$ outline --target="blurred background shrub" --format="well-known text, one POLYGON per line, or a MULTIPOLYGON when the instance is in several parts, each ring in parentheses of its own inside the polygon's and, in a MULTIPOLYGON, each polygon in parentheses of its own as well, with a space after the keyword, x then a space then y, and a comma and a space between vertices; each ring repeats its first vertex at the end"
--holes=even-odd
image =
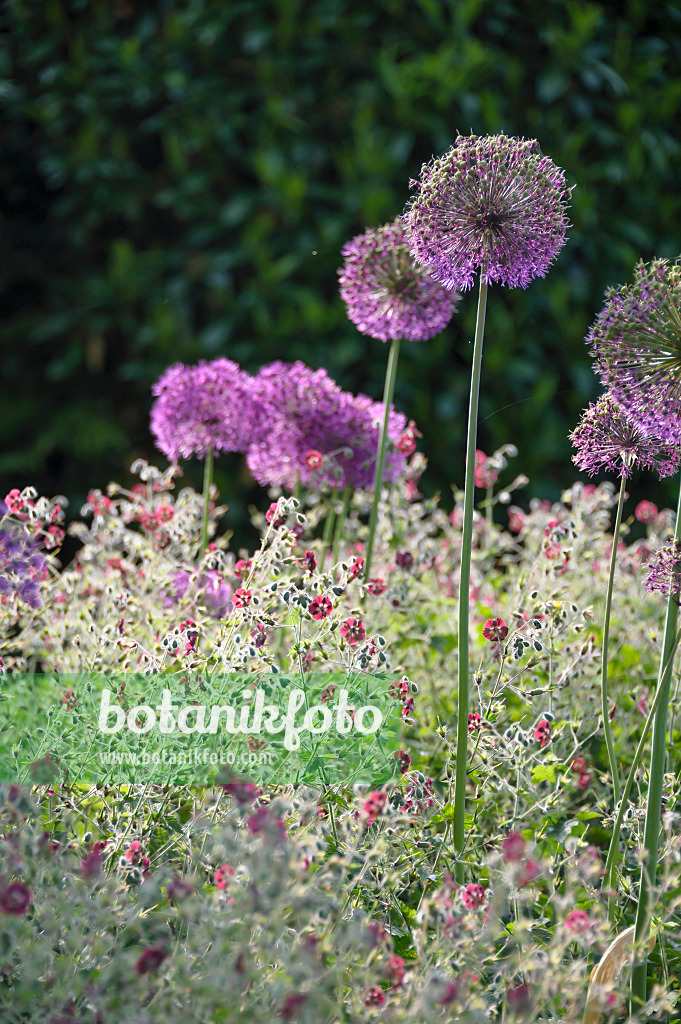
MULTIPOLYGON (((0 267, 1 315, 0 491, 33 482, 43 492, 67 494, 76 509, 89 488, 125 479, 134 457, 157 458, 148 430, 150 386, 168 363, 227 355, 251 372, 275 358, 323 366, 344 387, 380 398, 388 348, 359 334, 347 320, 336 289, 341 245, 352 236, 401 213, 422 163, 450 147, 457 133, 534 136, 574 184, 570 239, 549 276, 524 292, 495 289, 489 299, 479 447, 489 451, 507 441, 518 445, 516 468, 531 476, 531 493, 554 498, 575 476, 567 434, 599 389, 583 339, 608 286, 629 280, 636 260, 678 255, 681 200, 678 187, 681 32, 680 5, 630 0, 613 4, 555 0, 175 0, 6 0, 0 67, 0 267)), ((468 292, 451 326, 436 340, 404 350, 395 403, 419 424, 430 466, 422 488, 428 494, 462 481, 469 362, 476 294, 468 292)), ((238 534, 247 522, 246 502, 263 499, 237 456, 223 456, 216 476, 238 534)), ((669 502, 670 494, 649 479, 646 496, 669 502)), ((199 465, 186 478, 200 486, 199 465)))

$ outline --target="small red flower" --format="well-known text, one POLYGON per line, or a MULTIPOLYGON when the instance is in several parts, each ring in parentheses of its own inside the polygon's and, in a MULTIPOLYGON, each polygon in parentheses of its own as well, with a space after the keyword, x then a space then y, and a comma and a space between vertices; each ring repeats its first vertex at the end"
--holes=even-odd
POLYGON ((243 608, 247 607, 251 600, 252 596, 250 589, 238 588, 230 598, 232 604, 237 608, 243 608))
POLYGON ((589 772, 584 772, 579 775, 577 782, 578 787, 583 790, 587 789, 590 784, 591 780, 591 776, 589 772))
POLYGON ((332 603, 328 596, 322 595, 317 595, 311 602, 309 608, 310 613, 314 619, 319 620, 326 618, 331 615, 333 608, 332 603))
POLYGON ((573 760, 571 765, 571 769, 574 773, 579 774, 583 773, 586 768, 586 762, 583 758, 579 757, 573 760))
POLYGON ((354 617, 349 617, 343 624, 340 629, 340 634, 350 646, 354 646, 365 639, 366 634, 364 624, 362 620, 354 617))
POLYGON ((569 914, 564 923, 567 930, 579 935, 589 930, 592 926, 592 922, 587 913, 580 909, 575 909, 569 914))
POLYGON ((366 996, 365 1001, 365 1006, 383 1006, 386 1001, 386 996, 383 990, 380 986, 374 986, 369 989, 366 996))
POLYGON ((476 883, 468 883, 461 891, 462 900, 465 906, 469 909, 474 909, 484 905, 486 898, 486 890, 484 886, 476 883))
POLYGON ((482 450, 476 450, 475 455, 475 486, 479 488, 488 489, 496 482, 498 475, 488 463, 488 457, 482 450))
POLYGON ((648 523, 654 521, 658 514, 658 508, 654 503, 646 500, 639 502, 634 511, 634 513, 636 520, 642 523, 648 523))
POLYGON ((521 860, 525 853, 527 844, 524 838, 517 832, 512 832, 507 835, 502 842, 502 848, 505 862, 516 862, 521 860))
POLYGON ((141 975, 149 973, 155 973, 160 967, 162 963, 168 955, 166 950, 160 946, 152 946, 143 951, 138 960, 135 966, 136 972, 141 975))
POLYGON ((541 719, 537 724, 533 732, 533 738, 540 743, 541 748, 542 747, 546 746, 551 737, 551 723, 545 719, 541 719))
POLYGON ((266 521, 271 524, 274 528, 278 528, 284 525, 286 521, 286 514, 278 514, 278 503, 273 501, 270 505, 265 515, 266 521))
POLYGON ((321 467, 323 462, 323 454, 316 450, 312 449, 307 452, 305 459, 305 463, 308 468, 313 469, 317 469, 321 467))
POLYGON ((139 841, 132 841, 129 846, 124 855, 125 859, 127 862, 135 865, 139 863, 142 847, 142 843, 139 841))
POLYGON ((81 859, 81 875, 86 879, 91 879, 99 876, 101 872, 103 862, 100 853, 94 850, 81 859))
POLYGON ((403 433, 397 441, 397 446, 400 452, 406 457, 408 457, 412 455, 416 449, 416 443, 414 437, 408 433, 403 433))
POLYGON ((398 760, 398 765, 400 774, 406 774, 409 770, 411 766, 411 756, 404 750, 399 750, 392 755, 398 760))
POLYGON ((502 618, 487 619, 483 627, 483 636, 488 640, 492 642, 500 642, 504 640, 508 634, 508 628, 505 622, 502 618))
POLYGON ((252 567, 252 561, 249 559, 238 559, 233 570, 235 574, 239 579, 248 573, 252 567))
POLYGON ((313 574, 317 566, 316 558, 314 554, 311 550, 306 550, 301 561, 303 566, 304 566, 309 574, 313 574))
POLYGON ((356 557, 351 564, 349 570, 349 579, 355 579, 364 572, 364 559, 360 557, 356 557))
POLYGON ((286 996, 282 1004, 279 1009, 279 1014, 283 1020, 288 1021, 293 1020, 307 1000, 307 993, 299 992, 293 992, 286 996))
POLYGON ((217 890, 225 890, 235 875, 235 870, 230 864, 225 864, 215 870, 214 875, 214 880, 217 890))
POLYGON ((386 587, 382 578, 372 578, 367 581, 366 590, 373 595, 379 595, 385 591, 386 587))
POLYGON ((0 887, 0 910, 7 914, 18 916, 23 915, 27 910, 31 901, 31 894, 29 889, 21 882, 14 882, 6 886, 0 887))
POLYGON ((382 814, 386 807, 387 803, 387 798, 386 794, 380 791, 373 791, 364 802, 363 809, 367 819, 367 824, 372 824, 375 819, 378 815, 382 814))
POLYGON ((395 560, 397 565, 402 568, 407 569, 411 568, 414 560, 412 554, 406 550, 405 552, 397 552, 395 560))
POLYGON ((404 976, 406 972, 406 963, 403 958, 397 955, 392 955, 389 960, 388 967, 388 976, 392 983, 393 988, 400 987, 403 983, 404 976))
POLYGON ((481 715, 477 712, 469 713, 468 718, 468 730, 469 734, 476 732, 480 729, 481 723, 481 715))
POLYGON ((240 805, 244 805, 248 803, 253 803, 260 792, 259 788, 253 783, 233 776, 221 785, 224 793, 231 796, 240 805))

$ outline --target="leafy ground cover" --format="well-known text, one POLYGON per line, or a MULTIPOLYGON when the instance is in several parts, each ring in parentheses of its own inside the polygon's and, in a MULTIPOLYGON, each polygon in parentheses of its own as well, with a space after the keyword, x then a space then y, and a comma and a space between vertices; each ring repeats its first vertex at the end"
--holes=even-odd
MULTIPOLYGON (((77 728, 92 672, 162 675, 190 700, 200 700, 202 682, 215 671, 385 674, 404 729, 394 777, 374 788, 350 783, 257 786, 227 773, 214 785, 165 785, 145 779, 102 786, 69 781, 3 785, 0 857, 0 1007, 7 1022, 182 1022, 273 1021, 582 1020, 591 970, 601 960, 602 984, 591 989, 587 1019, 615 1020, 627 1013, 628 973, 603 969, 603 953, 635 920, 646 788, 646 768, 639 767, 622 822, 614 898, 605 882, 604 869, 616 811, 600 712, 600 649, 616 496, 612 483, 576 484, 554 505, 534 499, 515 505, 526 479, 514 475, 511 448, 478 459, 470 608, 472 697, 470 706, 465 849, 457 858, 452 842, 456 698, 457 601, 463 497, 422 500, 417 490, 425 456, 413 452, 402 477, 381 495, 371 580, 361 576, 371 492, 355 491, 333 542, 324 543, 324 523, 335 501, 309 489, 296 499, 276 496, 267 515, 253 511, 263 539, 258 551, 232 551, 227 536, 213 532, 222 509, 212 500, 208 548, 199 562, 203 500, 175 474, 140 462, 136 487, 93 492, 72 530, 82 544, 75 561, 62 570, 57 560, 63 499, 44 499, 29 491, 9 495, 2 536, 20 537, 41 559, 6 560, 1 626, 3 721, 7 724, 22 672, 70 673, 53 713, 56 722, 77 728)), ((619 771, 626 777, 650 707, 659 662, 664 600, 641 585, 647 560, 671 535, 674 514, 644 501, 635 480, 625 506, 610 630, 610 716, 619 771)), ((660 866, 654 909, 656 941, 650 960, 649 1014, 673 1014, 679 962, 678 725, 672 720, 665 785, 660 866)), ((4 729, 3 756, 17 733, 4 729)), ((37 737, 38 767, 49 766, 37 737)))

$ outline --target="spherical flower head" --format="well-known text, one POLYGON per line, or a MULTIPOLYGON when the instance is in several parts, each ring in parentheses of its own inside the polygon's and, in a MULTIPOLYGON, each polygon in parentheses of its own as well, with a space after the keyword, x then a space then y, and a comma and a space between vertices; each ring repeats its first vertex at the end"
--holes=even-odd
MULTIPOLYGON (((263 368, 254 380, 254 393, 260 406, 267 428, 251 445, 247 453, 247 465, 255 478, 262 486, 279 486, 292 493, 298 482, 305 487, 341 489, 348 487, 367 489, 372 488, 380 427, 385 407, 364 395, 353 395, 342 390, 323 370, 312 370, 301 362, 290 364, 275 362, 263 368)), ((403 415, 391 408, 388 430, 391 445, 387 453, 384 480, 392 483, 406 468, 406 460, 396 446, 408 423, 403 415)))
POLYGON ((152 408, 150 426, 158 447, 169 460, 187 459, 193 456, 204 459, 208 451, 245 451, 255 435, 260 421, 260 411, 251 394, 251 378, 232 361, 221 358, 210 362, 202 361, 196 366, 177 364, 168 368, 153 386, 152 391, 157 399, 152 408))
POLYGON ((414 260, 428 266, 433 277, 449 289, 465 290, 471 287, 478 271, 483 282, 524 288, 536 277, 544 277, 565 242, 568 223, 566 212, 570 196, 563 171, 542 154, 536 141, 497 135, 488 137, 460 136, 447 153, 423 166, 419 181, 412 184, 418 189, 403 217, 414 260))
POLYGON ((579 469, 593 475, 602 470, 629 477, 634 467, 655 470, 661 479, 677 471, 681 462, 681 451, 677 448, 664 443, 658 436, 645 429, 618 404, 610 394, 606 394, 586 409, 577 427, 569 436, 575 450, 572 460, 579 469))
POLYGON ((659 436, 662 441, 674 445, 681 445, 681 261, 671 264, 666 260, 658 259, 646 264, 641 262, 636 266, 633 284, 609 290, 603 307, 587 336, 598 372, 614 398, 643 429, 659 436))
POLYGON ((649 561, 647 566, 648 572, 645 581, 645 588, 650 592, 659 592, 674 599, 677 604, 681 604, 681 542, 673 541, 658 551, 649 561))
POLYGON ((355 237, 343 247, 344 265, 339 271, 340 293, 346 305, 348 318, 363 333, 384 342, 399 338, 417 342, 426 341, 439 333, 448 325, 460 296, 437 283, 426 268, 412 259, 409 243, 400 219, 355 237))

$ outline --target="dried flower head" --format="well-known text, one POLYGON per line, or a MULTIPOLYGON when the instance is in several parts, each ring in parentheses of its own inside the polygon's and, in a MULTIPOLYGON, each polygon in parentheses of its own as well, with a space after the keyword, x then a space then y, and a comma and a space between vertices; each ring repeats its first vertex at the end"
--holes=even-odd
POLYGON ((651 592, 660 592, 667 596, 671 596, 676 602, 681 604, 681 542, 674 541, 664 547, 654 554, 648 563, 648 572, 645 582, 646 589, 651 592))
POLYGON ((413 262, 402 222, 398 220, 355 237, 342 248, 345 263, 339 272, 341 296, 346 304, 348 317, 361 332, 384 342, 395 339, 404 339, 417 342, 426 341, 442 331, 450 321, 459 296, 439 285, 422 265, 413 262))
POLYGON ((251 378, 235 363, 223 357, 210 362, 202 361, 196 366, 177 364, 168 368, 153 386, 152 393, 158 397, 152 408, 150 426, 158 448, 172 461, 194 457, 204 458, 208 451, 245 451, 254 436, 259 419, 259 411, 251 395, 251 378))
MULTIPOLYGON (((344 391, 322 370, 312 370, 301 362, 290 364, 275 362, 263 368, 254 380, 254 391, 268 427, 247 451, 247 464, 255 479, 264 486, 280 486, 292 492, 298 481, 305 486, 340 488, 372 488, 379 433, 384 407, 364 395, 353 395, 344 391), (310 460, 310 451, 321 458, 310 460)), ((387 455, 384 479, 393 482, 405 468, 405 458, 395 446, 406 425, 406 418, 392 409, 389 420, 389 437, 395 443, 387 455)))
POLYGON ((663 441, 677 445, 681 444, 681 261, 671 264, 661 258, 646 264, 641 262, 636 266, 633 284, 606 291, 606 301, 587 337, 601 377, 613 396, 642 428, 658 435, 663 441))
POLYGON ((447 153, 422 167, 420 181, 412 183, 418 189, 403 218, 414 258, 429 267, 434 278, 450 289, 468 289, 473 285, 476 270, 484 282, 524 288, 536 277, 543 277, 565 242, 568 223, 566 212, 570 195, 563 171, 541 153, 537 141, 496 135, 484 137, 459 137, 447 153))
POLYGON ((586 409, 578 425, 569 436, 575 450, 572 460, 579 469, 593 475, 602 470, 629 477, 634 467, 655 470, 662 479, 678 470, 681 459, 681 451, 661 441, 656 435, 645 430, 614 400, 611 394, 606 394, 586 409))

